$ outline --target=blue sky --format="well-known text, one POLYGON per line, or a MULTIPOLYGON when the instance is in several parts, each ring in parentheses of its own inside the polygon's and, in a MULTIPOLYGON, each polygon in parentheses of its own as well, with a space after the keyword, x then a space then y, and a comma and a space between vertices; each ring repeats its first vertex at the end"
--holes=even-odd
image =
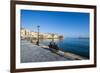
POLYGON ((73 12, 62 12, 48 11, 44 11, 28 10, 21 10, 21 27, 24 28, 28 29, 32 31, 37 31, 37 25, 40 25, 40 32, 48 33, 46 32, 53 33, 58 33, 56 34, 64 35, 64 37, 77 37, 81 36, 84 37, 88 37, 89 35, 89 18, 90 20, 89 15, 89 13, 85 13, 73 12))

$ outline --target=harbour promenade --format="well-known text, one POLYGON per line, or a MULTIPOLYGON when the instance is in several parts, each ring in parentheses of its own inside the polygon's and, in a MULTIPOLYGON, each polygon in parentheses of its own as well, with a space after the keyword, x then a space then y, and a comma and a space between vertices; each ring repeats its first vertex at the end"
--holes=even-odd
POLYGON ((29 41, 25 40, 21 40, 21 63, 35 62, 43 62, 56 61, 63 61, 70 60, 70 59, 65 57, 52 52, 49 50, 42 48, 39 46, 33 44, 29 41))

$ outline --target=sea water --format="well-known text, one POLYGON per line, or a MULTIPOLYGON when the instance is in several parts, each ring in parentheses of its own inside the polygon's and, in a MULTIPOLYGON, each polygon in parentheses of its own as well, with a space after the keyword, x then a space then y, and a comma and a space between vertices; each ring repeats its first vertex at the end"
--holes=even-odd
MULTIPOLYGON (((89 59, 89 49, 90 51, 89 46, 89 38, 65 38, 61 40, 57 39, 55 39, 54 42, 58 45, 59 49, 65 52, 70 52, 81 56, 85 57, 89 59)), ((41 42, 40 43, 45 45, 49 45, 52 40, 53 39, 43 39, 39 41, 41 42)))

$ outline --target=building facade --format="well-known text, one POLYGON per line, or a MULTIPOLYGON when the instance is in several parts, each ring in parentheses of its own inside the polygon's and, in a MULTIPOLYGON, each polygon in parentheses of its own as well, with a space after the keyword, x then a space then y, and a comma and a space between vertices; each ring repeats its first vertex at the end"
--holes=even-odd
MULTIPOLYGON (((36 32, 31 31, 27 29, 21 29, 21 39, 37 39, 38 37, 38 33, 36 32)), ((55 39, 60 39, 58 38, 62 36, 63 37, 62 35, 58 35, 53 33, 43 33, 39 32, 39 38, 42 39, 50 39, 54 38, 55 39)))

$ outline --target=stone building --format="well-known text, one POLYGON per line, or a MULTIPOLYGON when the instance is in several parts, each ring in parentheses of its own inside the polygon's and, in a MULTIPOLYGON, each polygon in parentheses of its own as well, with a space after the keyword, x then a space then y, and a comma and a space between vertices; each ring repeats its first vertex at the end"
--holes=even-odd
MULTIPOLYGON (((21 29, 21 39, 37 39, 37 34, 39 33, 31 31, 27 29, 21 29)), ((57 34, 51 33, 41 33, 40 31, 39 36, 39 38, 42 39, 50 39, 54 38, 55 39, 59 39, 59 37, 64 37, 62 36, 57 34)))

